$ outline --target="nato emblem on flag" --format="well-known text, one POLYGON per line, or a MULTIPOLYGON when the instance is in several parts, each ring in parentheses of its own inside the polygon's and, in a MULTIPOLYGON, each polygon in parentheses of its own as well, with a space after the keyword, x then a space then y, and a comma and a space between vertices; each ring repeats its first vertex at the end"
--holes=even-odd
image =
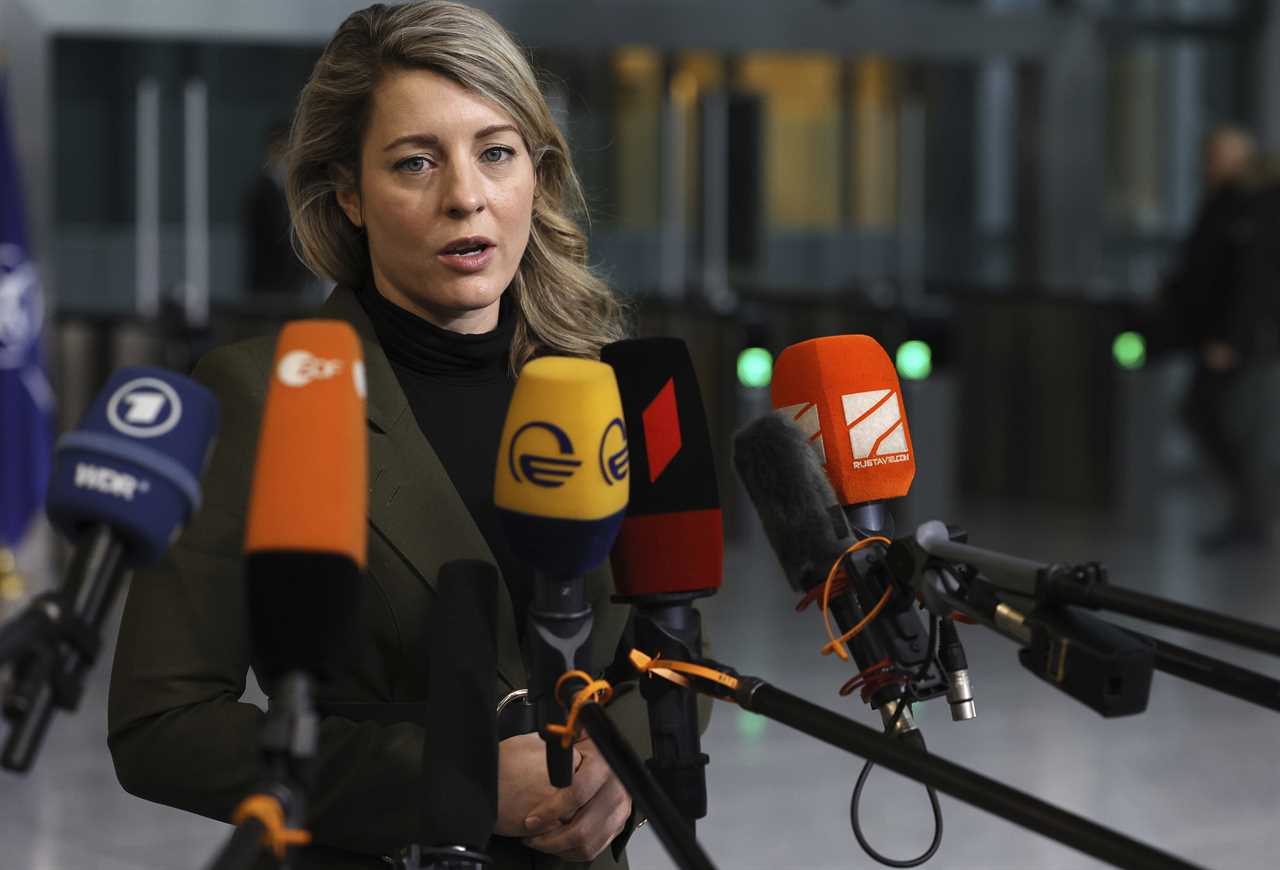
POLYGON ((0 547, 15 547, 23 538, 33 518, 43 505, 51 464, 53 395, 45 371, 41 340, 44 317, 43 301, 38 276, 27 242, 16 160, 8 122, 2 79, 0 83, 0 547))

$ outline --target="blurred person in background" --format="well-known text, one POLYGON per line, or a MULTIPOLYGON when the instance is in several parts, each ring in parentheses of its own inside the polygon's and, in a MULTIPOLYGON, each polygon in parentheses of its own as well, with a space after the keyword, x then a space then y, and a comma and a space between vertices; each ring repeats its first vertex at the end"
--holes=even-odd
MULTIPOLYGON (((493 505, 495 455, 516 375, 530 358, 551 354, 596 358, 602 346, 625 336, 623 305, 587 264, 583 193, 569 154, 525 54, 489 15, 460 4, 430 0, 401 6, 376 5, 350 15, 329 42, 301 95, 291 129, 288 159, 289 205, 300 251, 312 271, 337 282, 318 316, 348 321, 362 338, 368 390, 371 479, 369 554, 356 638, 337 674, 319 688, 320 740, 308 824, 315 843, 300 850, 299 868, 386 868, 417 835, 423 783, 421 705, 426 695, 428 619, 434 602, 431 580, 446 561, 468 557, 496 563, 502 575, 493 703, 523 686, 522 638, 534 577, 511 553, 493 505)), ((224 821, 257 781, 263 712, 240 700, 253 659, 243 583, 244 519, 274 341, 266 337, 220 348, 204 358, 193 375, 215 392, 225 423, 206 474, 204 506, 159 567, 136 573, 127 599, 112 676, 107 737, 120 783, 138 796, 224 821)), ((622 845, 636 824, 628 794, 589 739, 577 743, 574 785, 561 791, 550 787, 541 737, 530 732, 499 744, 498 818, 490 852, 497 868, 627 867, 622 845)), ((584 578, 594 615, 592 661, 611 661, 631 611, 610 601, 613 585, 607 561, 584 578)), ((639 753, 650 755, 647 713, 640 693, 622 686, 608 713, 639 753)))
POLYGON ((1228 501, 1226 522, 1202 536, 1198 543, 1206 552, 1266 546, 1267 505, 1262 478, 1251 454, 1255 432, 1249 432, 1249 405, 1266 401, 1265 395, 1248 396, 1252 373, 1268 363, 1276 351, 1276 290, 1280 275, 1275 253, 1280 225, 1277 178, 1269 163, 1259 159, 1253 136, 1238 127, 1222 127, 1206 137, 1203 158, 1204 196, 1192 231, 1183 247, 1178 268, 1160 295, 1175 343, 1193 354, 1194 370, 1181 412, 1204 455, 1226 484, 1228 501))
POLYGON ((309 286, 313 276, 291 246, 291 224, 286 193, 287 169, 286 161, 289 137, 289 124, 277 121, 268 127, 265 139, 265 160, 245 199, 243 214, 244 239, 247 251, 247 289, 250 295, 301 295, 309 286))

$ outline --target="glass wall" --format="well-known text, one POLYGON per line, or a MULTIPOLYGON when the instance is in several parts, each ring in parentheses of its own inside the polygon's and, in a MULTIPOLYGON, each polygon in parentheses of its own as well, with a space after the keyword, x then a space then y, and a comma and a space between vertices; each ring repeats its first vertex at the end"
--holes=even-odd
MULTIPOLYGON (((1058 86, 1076 74, 1056 57, 946 57, 941 37, 937 57, 778 51, 667 50, 651 45, 534 51, 549 100, 570 141, 589 204, 593 262, 625 291, 683 294, 727 264, 735 288, 750 293, 855 294, 880 304, 915 304, 933 291, 977 286, 999 293, 1034 287, 1043 279, 1041 226, 1070 180, 1046 160, 1054 138, 1078 129, 1105 129, 1105 158, 1088 167, 1104 192, 1096 210, 1074 213, 1064 231, 1101 234, 1104 253, 1077 268, 1080 292, 1142 296, 1156 285, 1193 218, 1200 195, 1199 152, 1204 135, 1220 123, 1251 123, 1252 4, 1227 0, 1084 0, 1045 8, 1087 11, 1085 35, 1099 44, 1103 70, 1097 101, 1054 111, 1050 103, 1079 93, 1058 86)), ((189 280, 184 243, 186 166, 184 92, 199 81, 207 94, 209 289, 215 304, 249 298, 246 208, 267 172, 266 140, 273 123, 287 121, 320 47, 62 38, 55 43, 53 149, 57 182, 53 234, 59 304, 72 312, 125 312, 137 307, 139 238, 144 82, 154 82, 159 283, 163 294, 189 280)), ((1002 9, 1044 5, 1032 0, 991 0, 977 5, 1002 9)))
POLYGON ((92 39, 61 39, 54 44, 55 100, 53 148, 55 171, 53 252, 60 309, 77 314, 134 312, 138 298, 138 220, 147 205, 139 202, 139 169, 154 165, 153 189, 158 216, 158 279, 162 296, 172 296, 189 277, 184 235, 187 183, 185 86, 202 81, 207 97, 208 202, 210 290, 214 302, 239 300, 247 296, 250 213, 256 184, 269 177, 267 140, 274 125, 288 124, 296 99, 320 50, 294 46, 202 45, 92 39), (157 94, 154 116, 139 109, 148 82, 157 94), (148 163, 149 143, 154 144, 154 164, 148 163))
POLYGON ((1156 32, 1143 28, 1114 31, 1107 45, 1107 133, 1106 222, 1108 234, 1108 276, 1114 284, 1140 294, 1156 286, 1170 263, 1179 239, 1189 230, 1202 193, 1201 156, 1204 138, 1221 125, 1253 126, 1248 86, 1249 55, 1244 38, 1230 30, 1156 32))

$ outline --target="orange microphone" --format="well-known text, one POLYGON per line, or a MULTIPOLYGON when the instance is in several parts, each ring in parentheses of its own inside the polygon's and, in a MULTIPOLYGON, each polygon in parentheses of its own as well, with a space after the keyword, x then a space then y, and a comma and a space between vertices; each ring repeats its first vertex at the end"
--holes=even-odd
POLYGON ((367 444, 365 404, 366 387, 361 346, 355 331, 342 321, 312 320, 288 323, 280 333, 266 399, 248 510, 245 549, 251 625, 255 650, 255 666, 270 681, 292 671, 303 671, 323 679, 331 668, 357 610, 367 547, 367 444))
MULTIPOLYGON (((844 515, 838 526, 847 527, 858 549, 843 557, 838 575, 845 588, 832 612, 847 635, 860 623, 868 629, 853 637, 850 647, 863 676, 877 689, 863 694, 881 712, 887 726, 906 734, 915 729, 904 703, 902 683, 871 679, 882 663, 890 663, 902 675, 914 674, 922 667, 936 669, 927 689, 914 680, 917 699, 946 689, 930 643, 930 636, 908 596, 893 593, 882 567, 895 524, 886 500, 907 495, 914 477, 915 461, 899 382, 892 360, 876 340, 864 335, 839 335, 807 340, 784 349, 775 366, 771 397, 776 413, 796 425, 821 463, 844 515)), ((945 642, 950 645, 952 637, 948 623, 945 642)))
POLYGON ((230 817, 236 829, 210 866, 211 870, 242 870, 255 865, 264 850, 288 866, 291 851, 312 841, 303 826, 308 816, 307 793, 318 748, 318 715, 314 702, 316 683, 331 676, 337 660, 349 646, 360 601, 362 576, 367 560, 367 484, 366 383, 360 340, 351 326, 338 320, 307 320, 287 323, 279 334, 265 402, 247 514, 245 546, 247 596, 255 671, 270 698, 261 744, 263 777, 230 817))
POLYGON ((839 335, 809 340, 787 347, 776 361, 772 389, 773 407, 789 415, 808 437, 824 466, 839 501, 847 506, 878 502, 908 494, 915 472, 915 460, 898 378, 893 364, 885 350, 873 339, 864 335, 839 335))

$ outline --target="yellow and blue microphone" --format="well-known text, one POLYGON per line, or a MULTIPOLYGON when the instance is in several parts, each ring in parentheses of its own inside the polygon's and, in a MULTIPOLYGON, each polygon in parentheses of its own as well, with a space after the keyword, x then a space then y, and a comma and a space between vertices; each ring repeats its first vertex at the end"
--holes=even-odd
POLYGON ((535 708, 539 732, 545 742, 548 774, 551 784, 561 789, 573 783, 573 748, 565 741, 567 708, 578 681, 564 678, 591 673, 590 641, 594 615, 581 575, 607 558, 624 519, 629 497, 628 446, 618 386, 612 367, 600 362, 564 357, 545 357, 526 363, 517 382, 501 438, 495 478, 495 504, 512 552, 535 570, 533 597, 528 613, 530 668, 529 700, 535 708))
POLYGON ((526 364, 517 383, 503 429, 495 477, 495 504, 513 552, 537 571, 553 578, 574 578, 605 560, 625 517, 629 494, 629 464, 626 432, 616 378, 610 365, 590 360, 564 357, 543 357, 526 364))

